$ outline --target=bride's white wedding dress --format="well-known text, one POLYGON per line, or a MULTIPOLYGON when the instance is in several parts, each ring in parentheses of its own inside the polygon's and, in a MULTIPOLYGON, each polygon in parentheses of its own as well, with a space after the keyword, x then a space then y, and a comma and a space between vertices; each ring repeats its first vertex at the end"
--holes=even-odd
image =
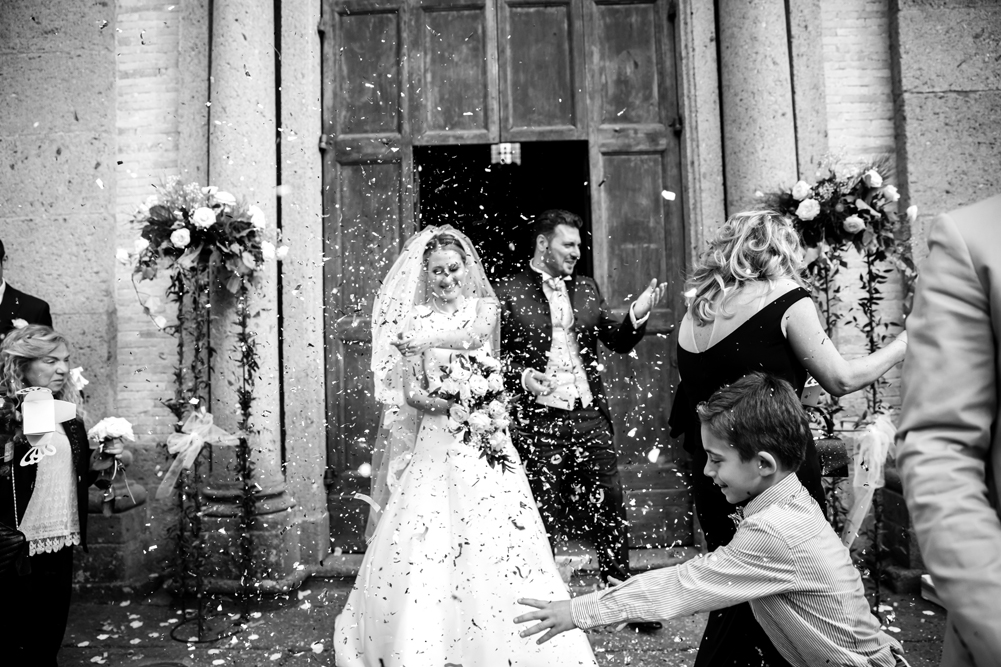
MULTIPOLYGON (((476 449, 448 431, 445 415, 424 415, 410 462, 385 507, 344 610, 335 620, 334 645, 337 667, 446 667, 450 664, 464 667, 596 665, 586 634, 579 630, 565 633, 540 646, 535 643, 537 637, 521 638, 513 617, 533 610, 517 603, 517 598, 569 599, 568 591, 559 574, 526 478, 515 450, 509 446, 508 454, 515 463, 513 472, 490 467, 476 449)), ((475 300, 469 298, 455 315, 445 315, 421 306, 416 309, 413 326, 438 331, 466 326, 475 315, 475 300)), ((431 387, 440 382, 440 365, 447 365, 454 350, 434 349, 424 352, 424 366, 431 387)))

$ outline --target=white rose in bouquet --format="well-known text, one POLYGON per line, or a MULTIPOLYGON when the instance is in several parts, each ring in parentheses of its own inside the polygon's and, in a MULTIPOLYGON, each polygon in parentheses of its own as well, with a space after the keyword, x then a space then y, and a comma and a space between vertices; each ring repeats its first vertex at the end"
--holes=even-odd
POLYGON ((869 169, 862 177, 864 182, 868 187, 875 188, 881 187, 883 182, 882 176, 874 169, 869 169))
POLYGON ((792 196, 795 200, 800 201, 804 200, 805 198, 809 196, 811 190, 811 186, 804 181, 800 180, 793 187, 791 191, 792 196))
POLYGON ((468 383, 464 383, 459 385, 458 395, 461 402, 468 404, 472 399, 472 393, 468 383))
POLYGON ((496 431, 489 436, 488 441, 494 451, 499 451, 503 450, 506 444, 505 440, 508 438, 503 431, 496 431))
POLYGON ((493 425, 495 429, 500 430, 507 429, 510 425, 510 420, 505 416, 503 417, 495 418, 493 421, 493 425))
POLYGON ((146 238, 140 237, 134 241, 134 253, 140 254, 148 248, 150 244, 146 238))
POLYGON ((274 245, 270 242, 265 240, 261 244, 262 255, 264 260, 270 261, 275 260, 276 256, 276 250, 274 245))
POLYGON ((464 406, 458 403, 454 403, 449 410, 449 418, 459 424, 465 422, 470 416, 469 410, 464 406))
POLYGON ((799 205, 795 213, 800 219, 806 221, 813 220, 820 212, 820 205, 815 199, 804 199, 799 205))
POLYGON ((181 228, 173 231, 170 237, 170 240, 173 245, 178 248, 186 248, 190 243, 190 231, 186 228, 181 228))
POLYGON ((463 383, 468 381, 472 375, 472 371, 468 368, 457 362, 453 362, 450 371, 450 375, 456 382, 463 383))
POLYGON ((118 248, 116 251, 116 260, 120 263, 124 265, 130 264, 131 260, 130 255, 128 250, 124 248, 118 248))
POLYGON ((458 383, 454 379, 447 377, 442 380, 439 390, 442 393, 450 395, 458 395, 460 390, 458 383))
POLYGON ((497 400, 492 400, 486 407, 488 413, 493 419, 498 419, 506 415, 506 409, 504 404, 497 400))
POLYGON ((202 229, 210 227, 216 222, 216 214, 213 209, 206 207, 199 207, 192 213, 192 221, 195 226, 202 229))
POLYGON ((862 218, 856 215, 851 215, 846 218, 843 223, 843 227, 845 231, 851 234, 856 234, 865 228, 865 223, 862 218))
POLYGON ((481 397, 485 395, 489 389, 488 382, 482 375, 476 374, 472 374, 469 380, 469 387, 472 394, 477 397, 481 397))
POLYGON ((480 410, 478 410, 470 414, 466 424, 475 432, 482 432, 487 430, 492 426, 492 421, 486 413, 480 410))
POLYGON ((485 356, 480 357, 479 360, 483 366, 492 371, 496 371, 500 370, 501 366, 500 361, 495 358, 491 356, 483 355, 485 356))
POLYGON ((217 191, 212 195, 216 203, 226 206, 235 206, 237 202, 235 196, 230 193, 223 191, 217 191))
POLYGON ((275 254, 277 260, 280 261, 284 260, 287 255, 289 251, 289 246, 283 245, 276 249, 275 254))
POLYGON ((265 215, 262 209, 255 205, 252 205, 248 207, 247 211, 250 216, 250 221, 255 229, 262 230, 266 227, 266 220, 265 215))
POLYGON ((503 376, 499 373, 492 373, 487 379, 488 387, 491 392, 500 392, 504 390, 504 381, 503 376))
POLYGON ((887 185, 881 190, 884 196, 888 202, 895 202, 899 201, 900 197, 899 193, 896 187, 892 185, 887 185))
POLYGON ((135 440, 131 424, 127 419, 116 417, 108 417, 103 419, 93 426, 88 432, 88 436, 92 442, 99 444, 106 440, 119 438, 123 438, 131 441, 135 440))

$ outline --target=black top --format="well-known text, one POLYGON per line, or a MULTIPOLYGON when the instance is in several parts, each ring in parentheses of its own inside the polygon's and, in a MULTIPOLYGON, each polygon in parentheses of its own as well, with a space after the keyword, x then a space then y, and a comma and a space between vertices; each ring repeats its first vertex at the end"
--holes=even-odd
POLYGON ((41 299, 25 293, 12 287, 8 282, 5 289, 2 301, 0 301, 0 342, 12 328, 14 319, 22 319, 29 324, 37 324, 52 327, 52 322, 49 305, 41 299))

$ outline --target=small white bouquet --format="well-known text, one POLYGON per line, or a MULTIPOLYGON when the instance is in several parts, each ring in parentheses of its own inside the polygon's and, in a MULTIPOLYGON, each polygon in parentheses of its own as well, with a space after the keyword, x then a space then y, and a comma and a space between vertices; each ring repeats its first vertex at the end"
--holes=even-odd
POLYGON ((454 402, 449 412, 448 427, 453 434, 462 434, 464 442, 479 449, 480 455, 492 467, 499 465, 502 471, 512 470, 513 462, 507 451, 511 444, 508 428, 510 422, 507 397, 503 390, 503 379, 500 362, 493 357, 481 354, 458 353, 453 355, 449 367, 442 366, 442 384, 431 393, 436 396, 454 402))
POLYGON ((135 441, 132 425, 128 420, 118 417, 108 417, 101 420, 88 431, 88 436, 92 444, 92 449, 101 449, 107 444, 112 442, 117 439, 126 439, 130 441, 135 441))

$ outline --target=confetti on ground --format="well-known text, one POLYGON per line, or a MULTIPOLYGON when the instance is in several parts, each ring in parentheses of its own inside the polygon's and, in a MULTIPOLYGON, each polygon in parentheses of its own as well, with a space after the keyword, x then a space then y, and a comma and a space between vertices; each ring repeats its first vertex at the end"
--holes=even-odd
POLYGON ((122 601, 120 604, 121 607, 126 607, 130 605, 132 601, 128 600, 124 600, 126 601, 122 601))
POLYGON ((935 612, 930 610, 924 610, 922 613, 925 615, 930 616, 934 616, 935 614, 935 612))
POLYGON ((130 626, 135 629, 141 627, 144 623, 140 620, 135 620, 130 623, 130 626))
POLYGON ((311 645, 312 651, 317 654, 322 653, 324 649, 324 645, 323 642, 316 642, 311 645))
POLYGON ((109 635, 107 634, 99 634, 98 636, 97 634, 97 639, 102 641, 108 639, 109 635))
POLYGON ((85 647, 89 645, 91 643, 88 641, 84 641, 77 644, 77 647, 85 647))
POLYGON ((130 644, 135 645, 139 644, 142 641, 138 638, 133 638, 135 639, 130 640, 130 644))
POLYGON ((270 661, 276 661, 280 659, 282 654, 278 653, 274 653, 269 656, 270 661))

